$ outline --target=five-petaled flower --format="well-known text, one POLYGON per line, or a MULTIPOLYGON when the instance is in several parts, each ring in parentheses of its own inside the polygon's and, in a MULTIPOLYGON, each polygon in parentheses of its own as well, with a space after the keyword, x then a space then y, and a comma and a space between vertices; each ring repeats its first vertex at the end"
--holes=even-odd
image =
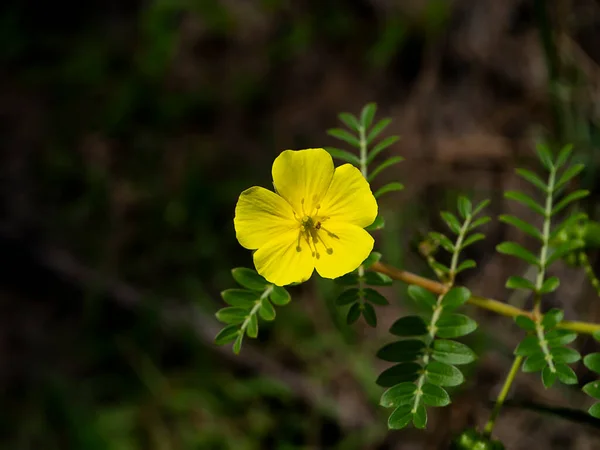
POLYGON ((237 238, 242 246, 255 251, 253 257, 257 271, 271 283, 281 286, 309 279, 315 268, 323 278, 337 278, 356 269, 370 253, 373 247, 374 240, 364 228, 372 224, 377 215, 378 207, 369 185, 357 168, 347 163, 334 169, 332 158, 324 149, 307 149, 298 151, 286 150, 275 159, 271 170, 276 193, 261 187, 253 187, 242 192, 236 205, 234 223, 237 238))

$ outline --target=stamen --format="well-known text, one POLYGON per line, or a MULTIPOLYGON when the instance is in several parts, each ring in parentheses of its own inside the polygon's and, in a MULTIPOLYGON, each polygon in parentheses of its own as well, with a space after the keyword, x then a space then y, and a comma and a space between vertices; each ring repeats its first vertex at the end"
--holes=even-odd
POLYGON ((305 199, 303 198, 302 197, 301 203, 302 211, 304 216, 306 217, 307 215, 304 208, 305 199))
POLYGON ((316 234, 318 238, 322 244, 326 249, 327 254, 331 255, 333 253, 333 249, 332 248, 327 246, 327 245, 321 236, 317 233, 316 234))
POLYGON ((321 226, 320 228, 324 230, 330 237, 337 239, 339 239, 339 237, 335 234, 331 232, 325 228, 321 226))
POLYGON ((301 251, 300 241, 301 241, 302 232, 302 228, 300 228, 298 235, 296 251, 299 252, 301 251))

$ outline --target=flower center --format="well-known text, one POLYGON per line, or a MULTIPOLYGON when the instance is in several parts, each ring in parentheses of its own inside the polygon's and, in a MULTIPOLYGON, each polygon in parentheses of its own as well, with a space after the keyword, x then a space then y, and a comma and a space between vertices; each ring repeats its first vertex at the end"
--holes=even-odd
POLYGON ((332 239, 339 239, 338 236, 324 228, 322 224, 330 218, 326 216, 318 215, 320 207, 320 205, 316 205, 315 210, 308 214, 304 211, 304 199, 302 199, 303 214, 301 217, 295 214, 300 224, 296 250, 298 252, 302 251, 301 240, 305 241, 312 253, 312 256, 319 259, 320 255, 318 246, 323 246, 329 255, 333 254, 333 248, 325 242, 324 235, 332 239))

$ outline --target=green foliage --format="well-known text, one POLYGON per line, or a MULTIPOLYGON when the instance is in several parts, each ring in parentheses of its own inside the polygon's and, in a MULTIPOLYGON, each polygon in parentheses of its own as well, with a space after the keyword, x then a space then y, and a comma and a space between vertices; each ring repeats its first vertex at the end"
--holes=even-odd
MULTIPOLYGON (((585 366, 592 371, 600 375, 600 353, 593 353, 585 356, 583 360, 585 366)), ((590 382, 583 386, 583 390, 586 394, 590 396, 596 400, 600 400, 600 380, 590 382)), ((596 418, 600 418, 600 402, 597 402, 588 409, 589 414, 596 418)))
POLYGON ((273 321, 277 315, 273 305, 282 306, 290 302, 291 298, 288 292, 282 287, 276 286, 269 283, 255 271, 247 268, 236 268, 232 270, 233 279, 245 289, 228 289, 221 293, 222 298, 229 306, 221 309, 215 314, 217 319, 227 325, 215 336, 215 342, 218 346, 233 343, 233 350, 236 355, 240 352, 244 336, 254 338, 258 336, 259 326, 258 317, 266 321, 273 321))
POLYGON ((518 229, 541 243, 538 256, 515 242, 503 242, 496 247, 499 252, 516 257, 535 267, 537 271, 535 283, 518 275, 509 277, 506 284, 507 288, 531 291, 534 296, 535 308, 538 313, 534 315, 534 320, 521 316, 517 318, 517 324, 530 334, 515 348, 515 355, 526 357, 522 367, 523 372, 541 372, 543 385, 547 388, 551 387, 557 379, 564 384, 577 384, 577 378, 573 370, 567 365, 578 361, 581 357, 578 352, 565 346, 576 338, 576 334, 554 329, 563 318, 563 311, 556 309, 550 310, 541 317, 539 313, 541 296, 555 291, 560 283, 557 277, 546 278, 547 269, 557 260, 564 257, 582 245, 580 239, 564 240, 554 248, 549 247, 553 238, 573 223, 573 219, 568 218, 561 224, 552 228, 552 219, 555 215, 573 202, 587 195, 587 191, 579 190, 567 195, 555 205, 555 196, 568 182, 582 170, 581 164, 565 168, 571 153, 571 147, 564 147, 555 159, 547 147, 539 144, 536 149, 541 162, 548 172, 546 182, 531 171, 523 169, 516 169, 517 174, 532 184, 545 195, 544 200, 539 203, 532 198, 519 192, 507 192, 505 196, 521 203, 543 216, 542 230, 512 215, 501 215, 500 220, 518 229))
MULTIPOLYGON (((339 128, 328 129, 327 133, 358 151, 358 155, 347 150, 334 147, 326 147, 327 151, 335 158, 354 165, 358 168, 369 183, 373 182, 382 171, 403 161, 401 156, 391 156, 378 164, 374 164, 376 159, 381 152, 387 149, 399 139, 396 135, 387 137, 374 144, 391 121, 388 117, 375 122, 377 108, 375 103, 369 103, 363 107, 358 116, 345 112, 341 113, 337 116, 347 129, 339 128)), ((389 304, 384 296, 375 290, 366 286, 388 286, 393 282, 390 278, 382 274, 374 272, 365 272, 372 264, 381 258, 381 254, 374 252, 357 270, 336 280, 340 284, 346 286, 354 286, 340 294, 335 303, 339 306, 349 306, 346 315, 346 321, 349 325, 354 323, 362 316, 368 325, 375 327, 377 323, 376 311, 373 305, 383 306, 389 304)), ((386 193, 403 190, 403 185, 398 182, 390 182, 380 187, 374 193, 375 198, 379 198, 386 193)), ((385 227, 385 220, 379 215, 366 230, 371 231, 379 230, 385 227)))
POLYGON ((380 405, 394 409, 388 420, 389 429, 401 429, 412 423, 417 428, 425 428, 427 421, 427 407, 444 407, 451 403, 450 396, 444 388, 458 386, 464 382, 464 376, 456 366, 473 362, 476 358, 475 353, 465 344, 452 340, 472 333, 477 327, 477 323, 468 316, 452 312, 468 301, 471 296, 470 291, 463 287, 453 287, 454 278, 458 271, 460 251, 479 238, 478 234, 468 235, 475 229, 472 225, 475 218, 488 203, 484 201, 474 208, 466 197, 459 197, 457 207, 462 223, 454 213, 443 212, 442 217, 455 236, 454 242, 442 233, 431 233, 430 237, 453 255, 450 268, 439 264, 441 277, 448 289, 444 293, 437 296, 419 286, 409 286, 408 295, 427 312, 422 316, 408 316, 400 318, 391 326, 390 333, 405 339, 387 344, 376 355, 383 360, 398 363, 382 372, 377 380, 378 385, 389 388, 381 396, 380 405))

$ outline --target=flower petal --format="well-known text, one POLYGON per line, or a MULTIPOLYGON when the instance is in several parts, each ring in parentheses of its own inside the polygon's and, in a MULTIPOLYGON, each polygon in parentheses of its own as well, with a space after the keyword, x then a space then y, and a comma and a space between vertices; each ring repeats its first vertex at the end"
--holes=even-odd
POLYGON ((282 234, 299 227, 299 222, 295 220, 291 206, 280 196, 264 188, 255 186, 243 191, 240 195, 235 210, 234 224, 237 239, 243 247, 250 249, 257 249, 272 239, 276 239, 282 234))
POLYGON ((289 231, 270 241, 258 249, 254 254, 254 260, 255 266, 259 274, 263 276, 269 282, 279 286, 284 286, 294 282, 302 282, 308 280, 312 274, 314 269, 314 259, 310 250, 303 244, 301 251, 297 251, 298 241, 298 231, 289 231))
POLYGON ((371 235, 359 226, 341 222, 329 222, 325 222, 326 228, 321 228, 319 235, 328 247, 332 249, 331 255, 326 251, 319 251, 321 257, 315 260, 316 271, 324 278, 337 278, 356 269, 367 257, 373 249, 374 241, 371 235), (330 233, 334 233, 335 237, 331 237, 330 233))
POLYGON ((345 222, 356 225, 363 228, 372 224, 376 217, 378 212, 378 206, 369 184, 358 169, 350 164, 345 164, 336 168, 330 185, 326 195, 321 202, 320 214, 330 218, 327 220, 345 222))
POLYGON ((272 175, 275 188, 280 195, 286 199, 300 216, 311 215, 316 206, 320 204, 321 200, 325 195, 331 182, 334 172, 333 159, 325 149, 307 149, 298 151, 290 150, 283 151, 275 160, 272 169, 272 175), (304 198, 304 204, 301 203, 304 198))

